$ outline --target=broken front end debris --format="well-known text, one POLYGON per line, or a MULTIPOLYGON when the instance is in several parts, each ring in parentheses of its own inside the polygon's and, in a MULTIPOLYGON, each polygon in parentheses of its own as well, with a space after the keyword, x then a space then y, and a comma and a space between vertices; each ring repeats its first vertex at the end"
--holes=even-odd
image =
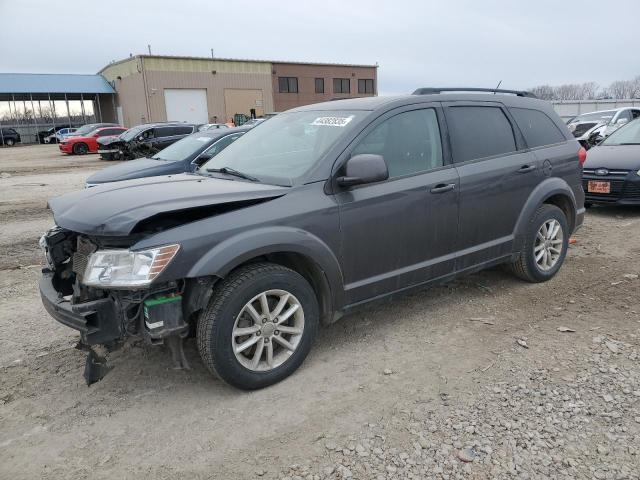
POLYGON ((150 284, 152 280, 169 264, 179 250, 179 246, 173 245, 133 253, 128 248, 137 241, 137 236, 105 238, 91 237, 55 227, 45 234, 40 243, 45 253, 46 262, 40 282, 40 291, 45 310, 59 322, 80 332, 79 348, 89 351, 85 371, 88 385, 100 379, 108 370, 102 357, 92 348, 103 344, 109 351, 118 348, 127 337, 140 338, 151 344, 165 344, 171 349, 175 368, 189 368, 183 350, 183 341, 190 331, 190 322, 203 300, 198 292, 211 292, 211 282, 206 279, 188 280, 150 284), (193 283, 185 294, 188 281, 193 283))

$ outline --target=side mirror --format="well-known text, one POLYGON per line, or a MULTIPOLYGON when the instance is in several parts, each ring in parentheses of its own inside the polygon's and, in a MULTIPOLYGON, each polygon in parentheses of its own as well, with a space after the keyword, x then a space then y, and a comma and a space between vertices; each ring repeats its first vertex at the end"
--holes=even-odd
POLYGON ((336 180, 339 186, 344 187, 349 187, 357 185, 379 182, 388 179, 389 175, 386 163, 382 155, 371 154, 360 154, 352 157, 348 160, 345 166, 345 176, 338 177, 336 180))
POLYGON ((628 119, 626 118, 621 118, 616 121, 616 125, 622 125, 627 123, 628 121, 628 119))

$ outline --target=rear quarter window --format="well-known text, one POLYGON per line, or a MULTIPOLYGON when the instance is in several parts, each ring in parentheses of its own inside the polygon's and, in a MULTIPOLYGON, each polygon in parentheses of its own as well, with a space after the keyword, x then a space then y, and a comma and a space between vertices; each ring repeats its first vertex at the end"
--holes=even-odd
POLYGON ((501 108, 489 106, 452 106, 447 108, 446 116, 451 138, 453 158, 456 163, 514 152, 517 150, 514 134, 511 124, 501 108))
POLYGON ((559 143, 566 140, 563 134, 555 124, 544 112, 532 109, 518 108, 510 108, 510 111, 522 133, 528 146, 531 148, 559 143))

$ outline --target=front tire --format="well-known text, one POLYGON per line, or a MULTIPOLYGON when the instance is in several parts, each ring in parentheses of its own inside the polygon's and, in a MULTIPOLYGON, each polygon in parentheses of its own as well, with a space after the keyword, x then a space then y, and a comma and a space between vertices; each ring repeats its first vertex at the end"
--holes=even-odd
POLYGON ((518 259, 511 264, 511 270, 518 277, 529 282, 536 283, 547 281, 554 277, 563 264, 567 252, 570 233, 567 220, 563 211, 555 205, 543 204, 538 209, 532 218, 527 228, 524 247, 518 259))
POLYGON ((269 263, 258 263, 239 268, 217 285, 208 307, 200 319, 197 330, 198 348, 203 361, 209 370, 231 385, 246 390, 258 389, 277 383, 292 374, 302 363, 309 352, 317 331, 319 320, 318 303, 313 289, 301 275, 283 266, 269 263))
POLYGON ((88 151, 88 146, 84 143, 78 143, 73 146, 73 153, 77 155, 83 155, 87 153, 88 151))
POLYGON ((5 144, 10 147, 14 145, 15 143, 15 141, 13 139, 9 138, 7 139, 5 139, 5 144))

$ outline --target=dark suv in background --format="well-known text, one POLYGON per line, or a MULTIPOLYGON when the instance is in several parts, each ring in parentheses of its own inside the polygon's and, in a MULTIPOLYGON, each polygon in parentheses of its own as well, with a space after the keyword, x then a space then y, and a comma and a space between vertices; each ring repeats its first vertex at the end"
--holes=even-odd
POLYGON ((131 128, 118 137, 112 138, 98 139, 99 148, 98 152, 103 160, 129 160, 141 157, 151 156, 177 141, 197 131, 197 126, 193 124, 177 123, 154 123, 140 125, 131 128))
MULTIPOLYGON (((130 335, 170 346, 176 365, 187 365, 181 340, 193 333, 205 366, 231 384, 249 390, 277 383, 297 369, 309 352, 319 324, 332 322, 361 306, 499 264, 506 264, 517 276, 532 283, 550 280, 563 265, 570 235, 582 224, 584 213, 580 166, 586 154, 549 104, 523 92, 455 93, 440 89, 419 89, 412 95, 341 100, 297 108, 281 114, 250 130, 202 166, 197 173, 124 181, 75 192, 49 201, 56 225, 41 238, 48 262, 39 285, 44 305, 55 319, 81 332, 81 346, 105 344, 113 348, 130 335)), ((87 367, 101 363, 90 350, 87 367)))
POLYGON ((21 142, 21 137, 19 133, 15 129, 11 128, 4 127, 0 129, 0 145, 12 146, 16 144, 21 142))

